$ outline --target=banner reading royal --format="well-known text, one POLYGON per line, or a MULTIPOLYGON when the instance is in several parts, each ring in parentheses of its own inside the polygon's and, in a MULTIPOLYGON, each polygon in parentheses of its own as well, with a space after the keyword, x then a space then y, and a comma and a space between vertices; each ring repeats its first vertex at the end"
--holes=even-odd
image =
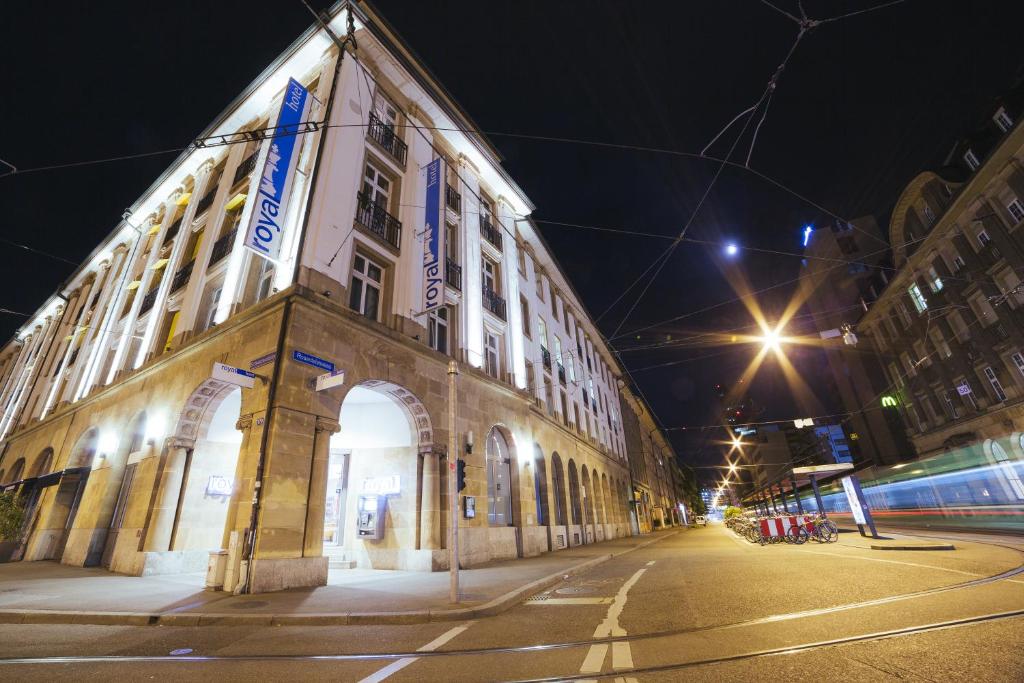
POLYGON ((423 239, 423 312, 429 312, 444 304, 444 287, 442 261, 445 257, 445 232, 441 217, 441 192, 442 182, 441 159, 435 159, 425 167, 426 181, 425 212, 423 239))
POLYGON ((275 127, 275 136, 268 139, 270 145, 260 178, 256 202, 252 210, 246 232, 245 246, 259 255, 271 260, 279 259, 283 241, 282 223, 286 214, 287 202, 301 146, 301 137, 297 134, 309 111, 312 98, 306 88, 293 79, 289 80, 275 127))

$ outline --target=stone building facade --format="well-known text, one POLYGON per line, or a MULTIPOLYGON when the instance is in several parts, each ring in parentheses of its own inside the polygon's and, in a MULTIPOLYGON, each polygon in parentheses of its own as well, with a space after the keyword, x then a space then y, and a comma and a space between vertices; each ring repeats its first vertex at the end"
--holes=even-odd
POLYGON ((904 190, 893 209, 889 230, 894 269, 887 286, 857 325, 858 337, 880 356, 887 380, 870 405, 859 406, 869 411, 895 411, 900 415, 919 459, 953 448, 979 449, 993 463, 1024 458, 1024 288, 1019 277, 1024 270, 1024 128, 1019 124, 1020 90, 999 102, 976 134, 958 144, 941 172, 923 171, 904 190))
POLYGON ((329 563, 429 571, 447 567, 450 455, 465 459, 466 486, 458 502, 462 565, 543 553, 629 534, 632 484, 616 362, 528 215, 533 207, 465 114, 370 7, 341 2, 331 10, 331 29, 343 37, 351 10, 359 48, 344 58, 319 26, 313 26, 258 78, 138 200, 128 215, 0 353, 0 487, 17 491, 29 511, 22 537, 6 549, 10 560, 55 560, 137 575, 205 569, 211 550, 223 557, 222 589, 255 592, 326 583, 329 563), (281 257, 269 261, 245 246, 246 227, 259 204, 261 170, 281 131, 273 128, 290 77, 317 99, 297 138, 298 160, 281 226, 281 257), (423 314, 424 165, 443 160, 446 250, 442 307, 423 314), (448 454, 449 362, 457 361, 456 454, 448 454), (317 392, 313 382, 330 367, 346 372, 343 384, 317 392), (213 371, 218 362, 256 375, 237 382, 213 371), (379 512, 384 524, 374 531, 368 512, 379 512))

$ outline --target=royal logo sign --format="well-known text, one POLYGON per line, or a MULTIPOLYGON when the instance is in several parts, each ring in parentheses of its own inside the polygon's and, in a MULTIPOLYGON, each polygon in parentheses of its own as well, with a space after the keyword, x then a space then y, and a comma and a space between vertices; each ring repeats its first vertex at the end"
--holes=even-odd
POLYGON ((423 238, 423 312, 431 311, 444 304, 444 274, 442 261, 445 256, 445 231, 441 216, 442 167, 440 159, 436 159, 425 167, 426 180, 425 211, 423 238))
POLYGON ((307 89, 293 79, 289 79, 277 121, 274 137, 268 139, 269 147, 259 181, 259 185, 246 232, 245 246, 264 258, 275 260, 280 258, 284 235, 283 224, 286 213, 288 199, 301 146, 301 138, 298 134, 301 125, 308 113, 312 99, 307 89))

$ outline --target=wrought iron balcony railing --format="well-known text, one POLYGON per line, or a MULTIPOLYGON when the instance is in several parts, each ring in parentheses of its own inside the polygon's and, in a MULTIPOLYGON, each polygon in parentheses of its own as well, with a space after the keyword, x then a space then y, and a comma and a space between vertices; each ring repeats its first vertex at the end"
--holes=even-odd
POLYGON ((170 290, 172 293, 177 291, 186 285, 189 281, 194 267, 195 261, 193 260, 181 268, 176 272, 172 281, 170 290))
POLYGON ((371 112, 369 117, 368 136, 376 142, 396 160, 404 167, 406 163, 407 155, 407 145, 396 134, 392 126, 385 123, 373 113, 371 112))
POLYGON ((395 248, 399 248, 402 225, 400 221, 388 213, 385 208, 373 202, 364 193, 358 192, 357 199, 356 222, 371 233, 395 248))
POLYGON ((451 258, 446 258, 446 280, 447 284, 461 291, 462 285, 462 267, 451 258))
POLYGON ((446 184, 446 188, 445 197, 447 206, 457 213, 461 211, 461 195, 450 185, 446 184))
POLYGON ((251 174, 255 167, 257 159, 257 153, 255 150, 250 156, 240 163, 235 172, 232 184, 233 186, 240 182, 244 178, 251 174))
POLYGON ((482 290, 484 307, 492 313, 503 320, 506 320, 506 302, 499 294, 484 284, 482 290))
POLYGON ((146 313, 154 306, 159 290, 159 285, 157 285, 148 292, 142 301, 139 313, 140 316, 146 313))
POLYGON ((496 247, 500 250, 502 249, 502 233, 485 217, 481 216, 480 223, 481 233, 487 241, 496 247))
POLYGON ((212 249, 208 267, 212 266, 222 260, 225 256, 231 252, 237 231, 237 228, 225 234, 216 241, 212 249))

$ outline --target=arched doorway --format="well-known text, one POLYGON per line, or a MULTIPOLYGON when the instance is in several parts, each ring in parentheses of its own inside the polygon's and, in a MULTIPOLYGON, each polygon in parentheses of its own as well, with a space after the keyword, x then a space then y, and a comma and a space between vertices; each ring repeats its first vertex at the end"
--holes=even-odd
MULTIPOLYGON (((37 549, 32 551, 32 560, 60 560, 63 556, 85 489, 97 451, 100 431, 94 427, 85 431, 79 438, 71 452, 62 473, 55 476, 52 482, 47 478, 39 479, 43 486, 57 485, 51 504, 41 507, 39 527, 33 532, 33 539, 29 542, 37 549)), ((32 476, 41 477, 52 470, 53 452, 47 448, 37 459, 32 476)))
POLYGON ((540 526, 546 526, 551 524, 548 501, 548 496, 549 488, 548 484, 546 463, 539 444, 535 444, 534 451, 534 491, 536 503, 537 524, 540 526))
POLYGON ((564 468, 561 458, 557 452, 552 452, 552 479, 554 491, 553 500, 555 508, 555 524, 561 526, 566 526, 568 522, 566 503, 566 489, 564 468))
MULTIPOLYGON (((120 531, 124 521, 128 499, 137 466, 137 460, 128 464, 128 459, 140 457, 145 443, 145 434, 148 414, 143 409, 127 425, 124 439, 115 456, 109 459, 109 471, 105 473, 106 483, 103 500, 100 507, 101 513, 95 521, 100 528, 106 526, 106 533, 99 559, 100 565, 109 569, 120 531)), ((87 558, 86 565, 92 564, 92 558, 87 558)))
POLYGON ((503 433, 496 427, 492 427, 488 435, 486 443, 487 492, 488 496, 488 525, 493 526, 513 526, 512 507, 512 492, 511 457, 509 445, 503 433))
POLYGON ((206 414, 201 421, 192 448, 171 448, 175 451, 183 450, 183 462, 173 462, 174 454, 169 452, 168 463, 176 474, 180 466, 180 482, 167 550, 182 552, 192 558, 184 563, 183 568, 193 570, 206 551, 222 548, 231 499, 236 486, 236 475, 239 453, 243 437, 237 426, 241 410, 241 388, 230 386, 206 407, 206 414))
POLYGON ((593 543, 595 539, 595 534, 596 518, 595 493, 591 483, 590 473, 585 465, 581 469, 582 473, 581 480, 581 499, 583 510, 582 522, 584 526, 584 537, 587 543, 593 543))
POLYGON ((353 563, 362 568, 432 570, 441 559, 442 551, 440 516, 440 462, 433 452, 433 434, 431 421, 425 407, 413 393, 394 383, 371 379, 352 387, 343 400, 339 414, 340 429, 330 437, 322 538, 324 554, 329 557, 330 566, 338 567, 353 563))
POLYGON ((569 538, 572 539, 571 545, 577 545, 585 540, 585 535, 583 529, 583 517, 581 501, 580 482, 579 475, 574 459, 568 460, 568 473, 569 497, 571 516, 571 524, 577 528, 569 531, 569 538))

